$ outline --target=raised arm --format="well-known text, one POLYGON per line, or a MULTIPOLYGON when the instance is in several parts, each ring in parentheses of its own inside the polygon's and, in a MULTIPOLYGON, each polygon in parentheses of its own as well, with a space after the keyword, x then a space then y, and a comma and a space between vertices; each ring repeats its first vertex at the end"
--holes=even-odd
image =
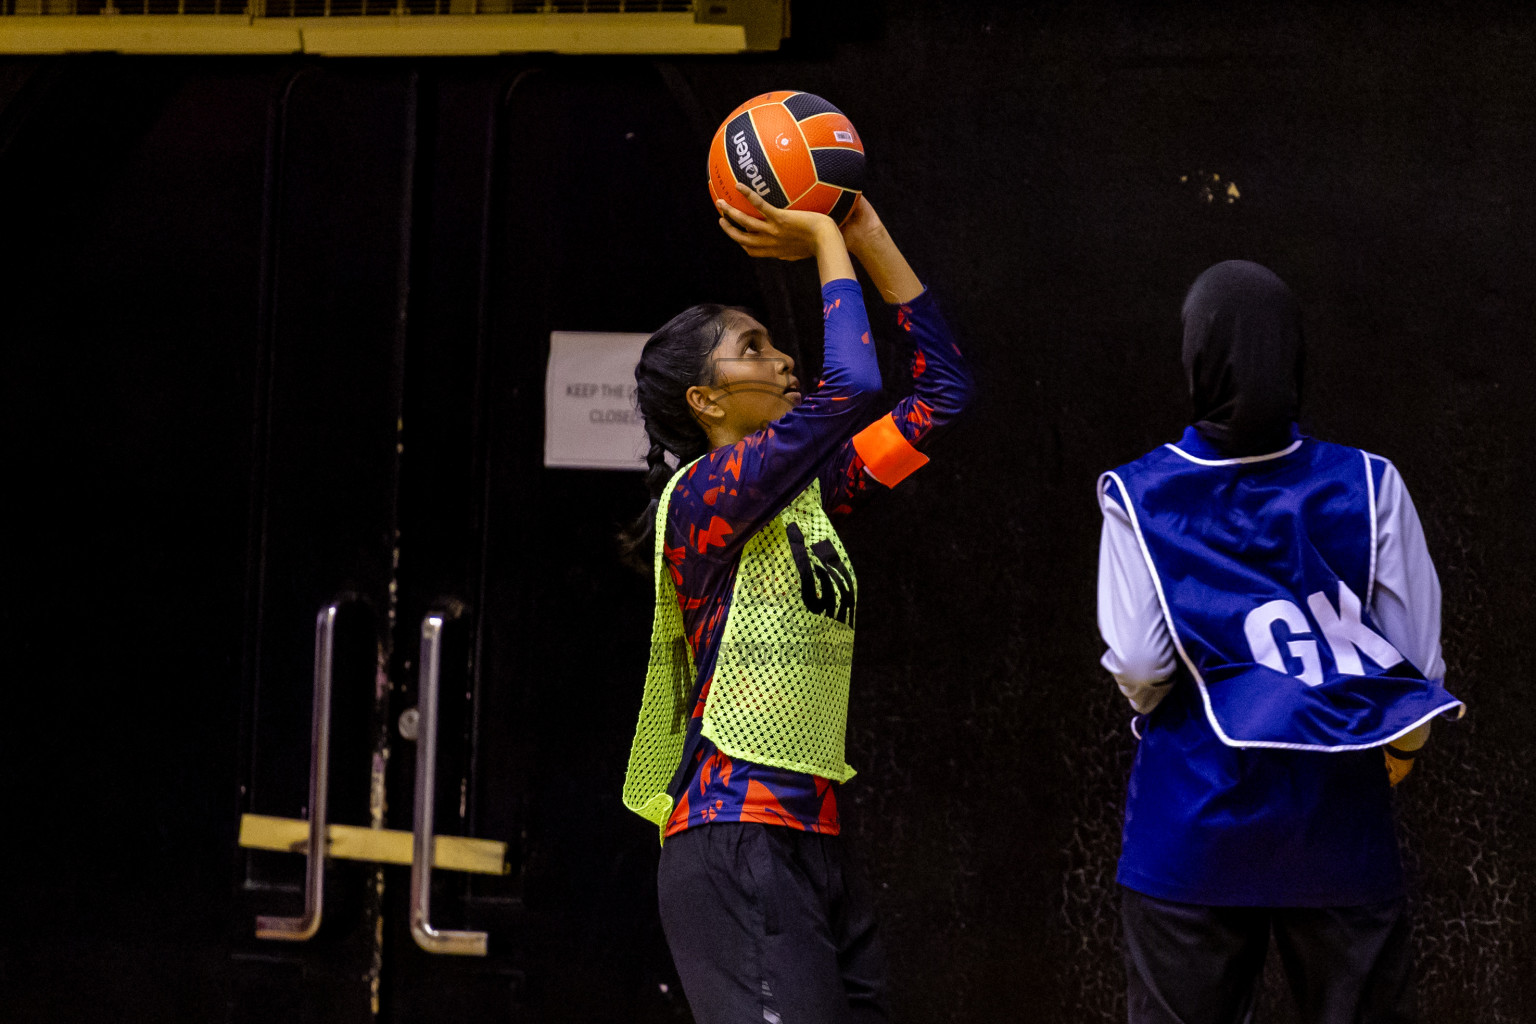
POLYGON ((860 196, 841 230, 848 250, 862 265, 886 302, 894 305, 909 303, 921 294, 924 288, 868 200, 860 196))
POLYGON ((850 440, 825 467, 822 477, 824 503, 833 514, 848 514, 868 495, 891 488, 928 461, 922 450, 968 406, 973 389, 971 375, 938 305, 919 280, 868 201, 861 197, 842 229, 850 251, 859 260, 886 301, 897 304, 896 319, 916 348, 912 361, 913 393, 900 400, 889 414, 875 421, 850 440))

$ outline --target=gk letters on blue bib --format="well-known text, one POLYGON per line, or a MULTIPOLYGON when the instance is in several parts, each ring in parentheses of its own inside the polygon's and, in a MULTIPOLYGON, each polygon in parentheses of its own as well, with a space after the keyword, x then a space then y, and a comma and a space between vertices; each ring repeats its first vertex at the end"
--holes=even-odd
POLYGON ((1100 498, 1123 506, 1132 523, 1180 661, 1197 686, 1213 731, 1228 746, 1330 751, 1354 750, 1384 744, 1460 703, 1405 658, 1379 630, 1370 614, 1377 548, 1376 486, 1382 462, 1359 450, 1302 437, 1272 456, 1202 460, 1170 444, 1101 477, 1100 498))

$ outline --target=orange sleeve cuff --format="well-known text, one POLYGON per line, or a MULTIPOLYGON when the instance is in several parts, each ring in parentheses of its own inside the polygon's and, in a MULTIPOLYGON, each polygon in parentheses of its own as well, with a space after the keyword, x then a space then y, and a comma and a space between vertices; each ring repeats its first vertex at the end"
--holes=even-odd
POLYGON ((885 415, 855 435, 851 441, 874 480, 891 489, 930 460, 916 449, 901 433, 892 416, 885 415))

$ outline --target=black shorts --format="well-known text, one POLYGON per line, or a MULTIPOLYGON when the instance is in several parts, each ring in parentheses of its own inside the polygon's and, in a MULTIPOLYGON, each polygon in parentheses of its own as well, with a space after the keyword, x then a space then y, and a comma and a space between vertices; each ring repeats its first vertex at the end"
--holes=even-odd
POLYGON ((848 867, 841 838, 783 827, 746 823, 718 823, 692 828, 665 840, 657 873, 662 924, 696 1024, 872 1024, 889 1020, 886 1004, 886 963, 866 885, 848 867))
POLYGON ((1255 990, 1265 961, 1271 931, 1301 1020, 1309 1024, 1411 1024, 1415 1019, 1411 975, 1410 927, 1403 899, 1355 907, 1317 908, 1258 908, 1191 905, 1161 900, 1121 887, 1130 1024, 1243 1024, 1251 1019, 1255 990))

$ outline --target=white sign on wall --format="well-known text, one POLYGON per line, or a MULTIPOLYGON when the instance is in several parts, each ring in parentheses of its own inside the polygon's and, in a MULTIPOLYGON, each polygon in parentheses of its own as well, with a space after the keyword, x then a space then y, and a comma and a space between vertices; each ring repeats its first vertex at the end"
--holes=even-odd
POLYGON ((648 334, 556 331, 552 333, 546 380, 545 467, 644 470, 648 442, 641 419, 634 405, 634 370, 648 334))

